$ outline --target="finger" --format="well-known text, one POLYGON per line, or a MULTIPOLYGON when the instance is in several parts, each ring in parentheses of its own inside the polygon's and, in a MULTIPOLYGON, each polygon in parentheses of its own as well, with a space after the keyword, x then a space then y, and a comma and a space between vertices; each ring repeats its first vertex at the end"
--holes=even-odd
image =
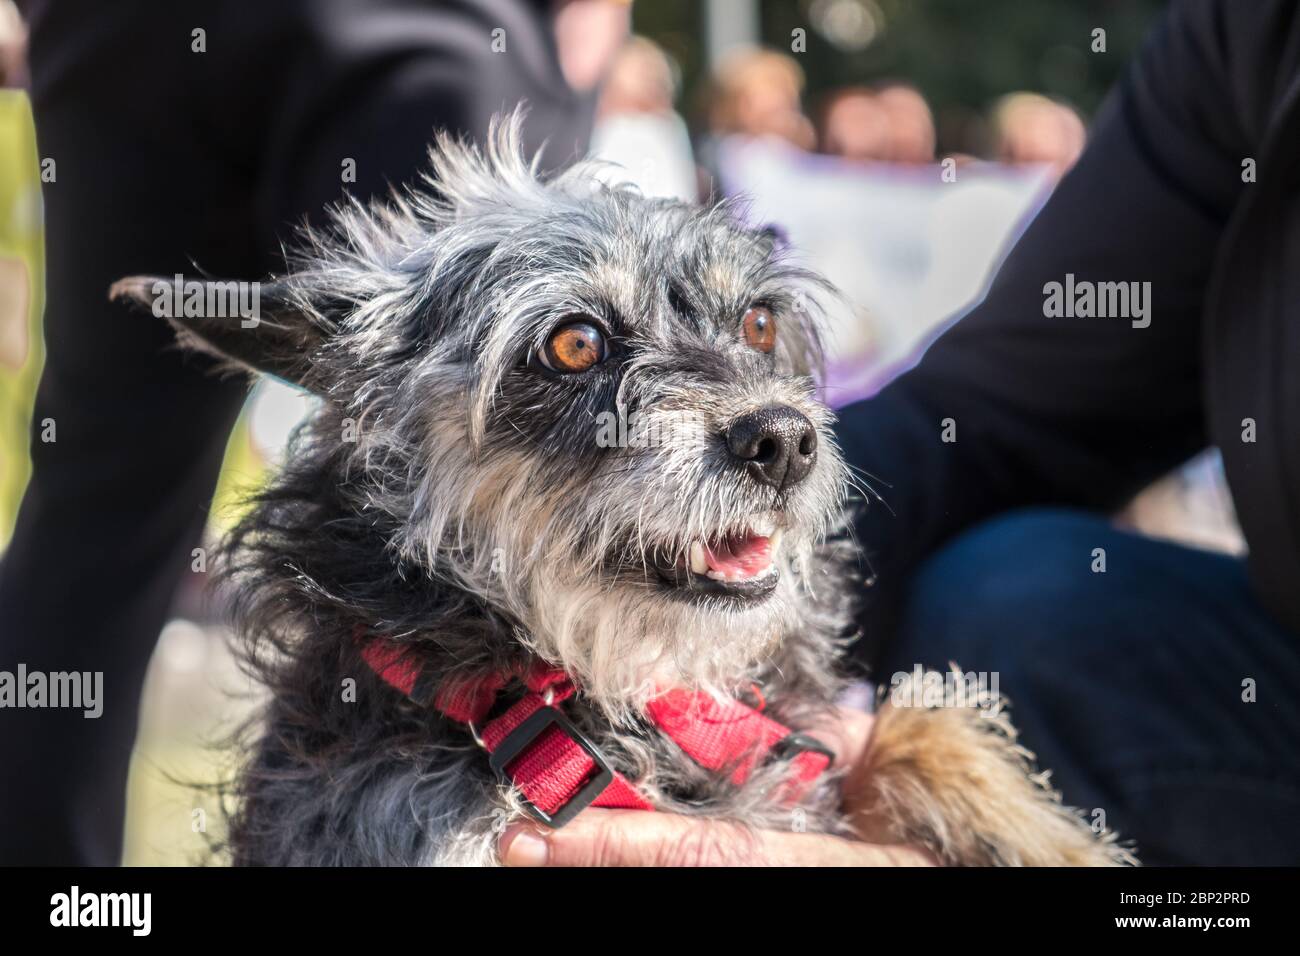
POLYGON ((589 867, 725 865, 746 858, 744 844, 753 840, 752 832, 728 822, 641 811, 588 809, 559 830, 542 829, 529 824, 509 828, 498 843, 501 859, 507 866, 572 866, 589 867))
POLYGON ((826 835, 751 830, 736 823, 638 811, 587 810, 562 830, 541 830, 528 824, 510 828, 503 836, 498 847, 505 866, 637 866, 660 867, 697 866, 878 866, 924 865, 929 861, 924 853, 910 848, 869 846, 826 835))
POLYGON ((924 850, 908 846, 880 845, 864 843, 829 835, 770 831, 758 832, 755 857, 746 865, 820 867, 904 867, 937 865, 935 859, 924 850))

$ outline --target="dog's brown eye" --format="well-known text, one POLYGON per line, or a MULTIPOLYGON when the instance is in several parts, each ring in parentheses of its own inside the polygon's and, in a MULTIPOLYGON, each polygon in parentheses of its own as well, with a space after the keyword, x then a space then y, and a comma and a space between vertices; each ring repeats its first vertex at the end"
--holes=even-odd
POLYGON ((595 325, 577 320, 564 325, 552 332, 541 355, 543 364, 553 371, 564 373, 574 373, 587 370, 605 358, 605 337, 595 325))
POLYGON ((759 305, 748 309, 743 318, 743 333, 746 344, 758 351, 765 353, 771 352, 775 345, 776 339, 776 320, 769 310, 759 305))

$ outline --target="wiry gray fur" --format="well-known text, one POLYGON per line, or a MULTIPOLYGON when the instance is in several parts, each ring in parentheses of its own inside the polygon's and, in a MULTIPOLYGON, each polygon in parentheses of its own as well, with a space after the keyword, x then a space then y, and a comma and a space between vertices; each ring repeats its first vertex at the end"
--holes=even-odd
MULTIPOLYGON (((466 728, 411 703, 372 674, 359 657, 358 636, 379 635, 407 646, 426 672, 442 678, 511 667, 535 655, 566 669, 582 689, 564 708, 624 774, 663 809, 731 818, 754 826, 789 827, 791 810, 770 799, 783 765, 770 765, 741 787, 701 769, 639 715, 656 686, 685 685, 732 695, 760 683, 772 715, 798 730, 825 712, 840 688, 835 666, 850 619, 852 559, 837 531, 849 480, 810 377, 818 360, 814 318, 825 285, 723 205, 703 210, 599 185, 587 165, 543 180, 521 155, 517 118, 497 125, 484 152, 440 138, 427 182, 384 205, 342 207, 327 232, 308 234, 287 275, 263 289, 263 324, 242 334, 204 319, 173 320, 191 340, 240 364, 275 370, 321 395, 320 408, 295 437, 284 467, 225 545, 226 571, 247 660, 272 697, 239 782, 230 846, 235 862, 270 864, 408 864, 494 861, 493 833, 518 812, 517 795, 497 783, 466 728), (743 527, 759 512, 774 513, 785 532, 775 593, 757 603, 670 592, 652 569, 682 557, 692 541, 743 527), (794 407, 815 423, 821 447, 811 475, 784 494, 754 481, 725 454, 724 431, 739 415, 773 403, 794 407), (619 352, 601 367, 574 377, 550 375, 530 360, 559 322, 576 314, 595 317, 615 334, 619 352), (598 417, 602 411, 631 418, 644 429, 664 422, 668 439, 648 447, 599 447, 598 417), (778 317, 778 347, 764 355, 742 342, 741 317, 757 303, 778 317), (356 701, 343 700, 348 678, 356 680, 356 701)), ((811 830, 843 830, 835 779, 830 775, 805 801, 802 819, 811 830)), ((143 299, 147 278, 120 282, 116 293, 143 299)))

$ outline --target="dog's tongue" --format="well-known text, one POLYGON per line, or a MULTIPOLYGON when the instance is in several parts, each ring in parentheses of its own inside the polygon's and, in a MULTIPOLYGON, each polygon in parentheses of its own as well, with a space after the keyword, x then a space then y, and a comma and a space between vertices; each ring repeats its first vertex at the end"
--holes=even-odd
POLYGON ((771 562, 771 541, 769 537, 754 535, 727 537, 715 545, 704 544, 704 557, 711 571, 716 572, 729 580, 740 580, 753 577, 767 569, 771 562))

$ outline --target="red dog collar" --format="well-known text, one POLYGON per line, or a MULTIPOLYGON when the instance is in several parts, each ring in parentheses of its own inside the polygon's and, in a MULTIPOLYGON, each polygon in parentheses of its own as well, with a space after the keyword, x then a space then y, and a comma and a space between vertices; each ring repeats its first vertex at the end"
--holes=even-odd
MULTIPOLYGON (((422 706, 430 706, 469 729, 476 742, 488 752, 490 765, 502 780, 520 790, 527 811, 547 826, 560 828, 587 806, 645 810, 655 809, 633 784, 612 768, 596 746, 555 706, 575 694, 575 684, 561 671, 538 662, 519 672, 484 674, 431 687, 405 646, 377 638, 363 643, 361 656, 380 678, 422 706), (517 679, 528 692, 496 717, 488 719, 501 690, 517 679)), ((834 753, 818 740, 795 732, 736 699, 721 701, 706 693, 673 688, 650 700, 646 712, 655 725, 699 765, 710 771, 730 770, 731 781, 742 785, 767 758, 789 758, 789 774, 778 799, 793 804, 832 762, 834 753)))

